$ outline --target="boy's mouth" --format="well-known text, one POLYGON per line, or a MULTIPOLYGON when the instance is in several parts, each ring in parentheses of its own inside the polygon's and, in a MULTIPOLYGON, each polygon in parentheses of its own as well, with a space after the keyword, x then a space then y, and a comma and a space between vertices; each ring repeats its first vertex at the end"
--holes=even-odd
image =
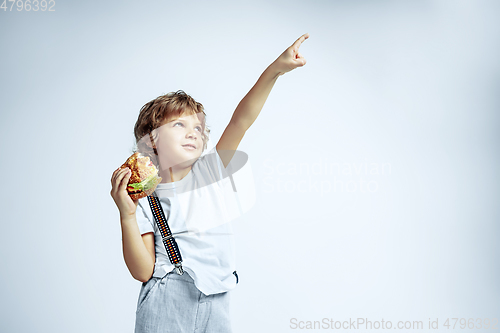
POLYGON ((187 144, 182 146, 185 148, 192 149, 196 149, 196 146, 192 144, 187 144))

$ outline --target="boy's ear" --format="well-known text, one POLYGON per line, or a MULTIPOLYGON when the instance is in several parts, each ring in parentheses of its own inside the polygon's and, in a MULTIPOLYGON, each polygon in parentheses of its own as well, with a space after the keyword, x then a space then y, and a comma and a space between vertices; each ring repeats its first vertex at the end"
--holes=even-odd
POLYGON ((156 154, 157 156, 157 152, 154 138, 154 134, 148 133, 141 138, 137 144, 137 147, 139 152, 149 156, 152 155, 156 154))

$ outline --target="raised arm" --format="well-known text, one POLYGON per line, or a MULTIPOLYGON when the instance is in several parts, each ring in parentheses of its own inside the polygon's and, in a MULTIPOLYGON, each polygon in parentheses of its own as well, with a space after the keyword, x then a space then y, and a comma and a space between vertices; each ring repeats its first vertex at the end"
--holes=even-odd
POLYGON ((306 60, 299 52, 299 48, 303 41, 310 37, 307 33, 300 37, 289 47, 270 65, 266 69, 259 78, 257 82, 239 103, 230 121, 216 146, 218 152, 225 167, 227 167, 244 135, 247 130, 257 118, 265 103, 278 77, 298 67, 302 67, 306 64, 306 60))

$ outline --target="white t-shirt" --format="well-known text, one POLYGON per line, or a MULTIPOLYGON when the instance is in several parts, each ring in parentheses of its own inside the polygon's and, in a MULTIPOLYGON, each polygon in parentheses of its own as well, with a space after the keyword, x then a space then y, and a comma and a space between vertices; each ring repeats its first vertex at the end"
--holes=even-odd
MULTIPOLYGON (((194 162, 190 171, 184 178, 176 182, 166 183, 160 183, 155 190, 161 204, 170 229, 178 245, 183 261, 183 268, 193 279, 197 288, 206 295, 221 293, 233 289, 236 285, 236 276, 232 273, 236 270, 235 263, 235 254, 234 235, 230 221, 241 215, 242 211, 234 187, 233 177, 228 177, 229 166, 225 169, 215 147, 194 162)), ((150 208, 148 197, 139 199, 136 215, 141 235, 150 232, 154 232, 155 238, 156 261, 153 277, 162 277, 174 268, 169 259, 159 231, 150 208)))

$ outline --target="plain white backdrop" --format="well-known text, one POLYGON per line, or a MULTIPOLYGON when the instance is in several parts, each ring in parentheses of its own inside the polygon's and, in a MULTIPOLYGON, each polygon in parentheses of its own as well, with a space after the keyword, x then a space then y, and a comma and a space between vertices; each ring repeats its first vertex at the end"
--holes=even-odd
POLYGON ((229 1, 56 1, 54 12, 17 11, 17 4, 0 10, 0 74, 2 208, 0 332, 133 332, 136 304, 141 284, 132 278, 123 260, 118 211, 109 193, 111 173, 127 159, 133 147, 133 127, 142 105, 161 94, 182 89, 205 106, 213 148, 237 106, 268 65, 303 33, 311 34, 300 49, 308 64, 279 78, 262 111, 238 147, 248 155, 256 187, 256 205, 234 223, 240 284, 232 292, 231 307, 234 332, 297 332, 310 321, 347 321, 362 318, 375 322, 422 321, 424 329, 438 318, 440 330, 447 318, 478 318, 500 318, 499 179, 500 36, 499 1, 256 1, 241 3, 229 1))

